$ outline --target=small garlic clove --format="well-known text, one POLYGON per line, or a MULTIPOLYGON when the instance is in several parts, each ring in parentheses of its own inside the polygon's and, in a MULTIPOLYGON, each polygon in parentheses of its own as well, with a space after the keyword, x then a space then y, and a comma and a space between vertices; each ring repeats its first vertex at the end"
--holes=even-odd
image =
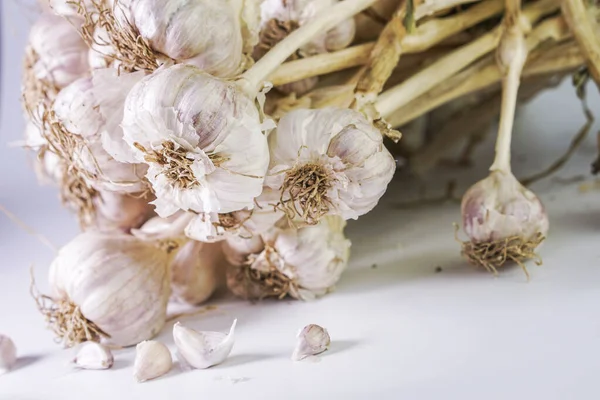
POLYGON ((97 370, 108 369, 112 367, 114 362, 113 356, 109 348, 101 344, 94 342, 84 342, 80 347, 74 360, 73 361, 79 368, 91 370, 97 370))
POLYGON ((292 355, 292 360, 299 361, 309 356, 320 354, 328 349, 331 341, 327 330, 316 324, 310 324, 305 327, 298 333, 297 338, 298 338, 295 350, 292 355))
POLYGON ((230 353, 234 344, 234 332, 237 322, 237 318, 233 323, 228 334, 217 332, 199 332, 184 326, 179 322, 174 325, 173 332, 174 340, 180 355, 193 367, 199 369, 204 369, 222 363, 230 353))
POLYGON ((16 362, 17 358, 16 348, 13 341, 9 337, 5 335, 0 334, 0 375, 1 375, 7 372, 13 367, 16 362))
POLYGON ((134 364, 134 376, 137 382, 143 382, 160 377, 170 371, 173 363, 171 354, 167 347, 162 342, 152 341, 143 341, 136 346, 136 356, 134 364))

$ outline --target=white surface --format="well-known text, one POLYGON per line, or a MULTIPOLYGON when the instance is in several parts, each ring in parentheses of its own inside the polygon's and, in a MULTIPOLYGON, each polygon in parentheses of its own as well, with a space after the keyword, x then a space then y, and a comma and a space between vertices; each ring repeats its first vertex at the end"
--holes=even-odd
MULTIPOLYGON (((510 269, 497 278, 466 265, 453 238, 452 222, 459 222, 458 204, 438 205, 424 209, 396 210, 392 206, 419 184, 399 177, 376 211, 349 226, 348 233, 353 242, 352 264, 340 283, 337 292, 313 303, 267 301, 254 305, 235 300, 218 300, 217 310, 183 320, 199 329, 227 330, 233 318, 238 318, 237 340, 231 356, 223 365, 203 371, 180 372, 176 369, 160 380, 136 385, 132 376, 133 350, 117 352, 115 367, 108 371, 74 371, 68 363, 72 353, 55 346, 28 292, 29 281, 28 268, 33 262, 41 287, 53 254, 0 214, 0 331, 13 337, 21 357, 17 369, 0 377, 0 399, 193 399, 389 398, 394 399, 597 399, 600 393, 596 378, 600 369, 600 268, 599 264, 600 192, 580 193, 576 185, 557 184, 548 179, 534 188, 547 205, 551 220, 551 234, 542 250, 544 266, 529 265, 532 278, 528 283, 519 268, 510 269), (319 323, 328 329, 333 341, 331 350, 323 354, 318 363, 293 363, 290 359, 297 330, 309 323, 319 323), (437 265, 444 271, 433 273, 437 265)), ((18 99, 19 71, 25 32, 24 16, 12 0, 2 0, 3 16, 2 105, 0 147, 0 203, 57 244, 63 244, 77 233, 73 218, 59 206, 54 189, 38 187, 23 150, 7 148, 6 143, 18 139, 23 129, 18 99)), ((547 93, 523 109, 516 125, 515 157, 517 176, 540 169, 562 152, 584 119, 568 83, 555 92, 547 93)), ((438 174, 438 184, 427 187, 440 189, 448 177, 460 174, 463 184, 485 176, 493 145, 489 140, 480 151, 482 160, 474 169, 438 174)), ((591 138, 559 177, 587 174, 596 149, 591 138)), ((169 324, 159 338, 173 348, 169 324)), ((591 88, 594 106, 598 106, 596 89, 591 88)))

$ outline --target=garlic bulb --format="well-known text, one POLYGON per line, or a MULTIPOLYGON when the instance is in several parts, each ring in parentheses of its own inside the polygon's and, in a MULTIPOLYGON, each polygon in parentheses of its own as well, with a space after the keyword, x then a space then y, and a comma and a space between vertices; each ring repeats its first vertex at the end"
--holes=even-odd
POLYGON ((234 333, 237 321, 235 319, 228 334, 208 331, 204 332, 198 331, 188 328, 177 322, 173 328, 173 336, 180 355, 191 367, 199 369, 205 369, 223 362, 231 352, 234 344, 234 333))
POLYGON ((258 238, 229 240, 226 242, 225 249, 228 261, 233 265, 228 269, 227 283, 232 292, 238 296, 249 299, 268 297, 277 297, 282 298, 288 295, 301 300, 310 300, 328 293, 339 279, 347 264, 349 256, 350 242, 343 234, 345 223, 340 217, 326 217, 319 224, 298 229, 290 228, 280 230, 276 229, 268 235, 263 235, 262 243, 258 238))
MULTIPOLYGON (((265 0, 261 5, 261 29, 259 39, 259 45, 255 48, 254 55, 255 59, 259 59, 274 46, 296 29, 312 20, 328 8, 338 2, 338 0, 265 0)), ((307 57, 322 53, 340 50, 350 45, 354 37, 355 29, 354 19, 348 19, 327 32, 316 37, 299 49, 292 58, 307 57)), ((277 87, 281 91, 285 93, 292 93, 303 94, 311 90, 318 82, 317 76, 277 87)))
MULTIPOLYGON (((183 2, 179 0, 127 0, 116 3, 123 9, 126 19, 154 51, 180 63, 192 64, 213 75, 221 77, 232 77, 241 72, 246 63, 243 51, 245 46, 242 28, 246 23, 243 19, 242 9, 243 1, 235 0, 191 0, 183 2), (203 23, 197 23, 200 17, 203 23)), ((125 22, 120 17, 122 26, 125 22)))
POLYGON ((276 131, 269 135, 271 159, 266 185, 281 193, 280 205, 289 217, 313 224, 326 215, 338 215, 345 219, 355 219, 373 209, 385 191, 395 171, 395 161, 383 144, 382 135, 361 113, 349 109, 326 108, 317 110, 293 110, 281 119, 276 131))
POLYGON ((143 341, 136 346, 136 356, 134 364, 134 378, 139 382, 145 382, 145 381, 157 378, 169 372, 172 367, 172 359, 171 354, 167 347, 162 343, 157 341, 143 341))
POLYGON ((148 204, 149 198, 141 194, 124 194, 107 191, 101 191, 94 200, 96 215, 96 227, 102 232, 121 231, 127 234, 132 229, 138 228, 154 215, 152 206, 148 204))
POLYGON ((89 67, 87 60, 88 47, 73 26, 63 18, 49 14, 43 14, 31 28, 23 76, 23 90, 25 108, 31 113, 35 112, 37 105, 41 102, 52 100, 58 91, 80 77, 88 73, 89 67))
POLYGON ((9 371, 15 364, 17 359, 17 355, 16 348, 11 338, 5 335, 0 334, 0 375, 1 375, 9 371))
POLYGON ((114 360, 112 353, 109 348, 101 344, 93 342, 83 342, 80 346, 76 356, 73 362, 80 368, 84 369, 97 370, 108 369, 113 366, 114 360))
POLYGON ((157 334, 164 324, 169 294, 168 264, 171 257, 165 252, 134 237, 121 234, 104 234, 90 231, 79 235, 60 250, 50 269, 51 296, 37 296, 39 307, 57 336, 68 346, 88 340, 97 341, 102 338, 115 345, 127 346, 136 344, 157 334))
POLYGON ((307 357, 319 354, 325 351, 329 348, 331 341, 327 330, 315 324, 308 325, 298 332, 296 346, 292 355, 292 360, 299 361, 307 357))
POLYGON ((534 251, 547 234, 549 227, 549 221, 543 205, 536 195, 521 185, 512 173, 503 171, 492 171, 489 176, 472 186, 463 197, 461 208, 463 223, 463 229, 471 241, 463 243, 463 251, 472 262, 485 267, 493 272, 508 259, 523 259, 536 257, 534 251), (503 258, 498 252, 504 253, 508 246, 508 251, 503 258), (497 257, 500 263, 492 260, 497 257), (505 242, 505 247, 499 244, 505 242))
POLYGON ((224 274, 223 255, 221 244, 217 243, 204 243, 192 240, 189 241, 179 249, 171 265, 171 280, 172 298, 178 301, 194 305, 199 304, 205 301, 213 294, 221 280, 220 277, 224 274))
MULTIPOLYGON (((157 71, 136 84, 127 97, 123 122, 124 139, 134 153, 127 161, 135 163, 145 163, 149 165, 147 176, 157 198, 153 203, 159 216, 166 217, 178 211, 211 212, 226 213, 254 207, 254 198, 261 193, 268 162, 268 145, 262 132, 258 110, 253 101, 242 93, 235 84, 219 80, 190 65, 177 65, 157 71)), ((115 158, 120 159, 117 154, 111 153, 115 158)))

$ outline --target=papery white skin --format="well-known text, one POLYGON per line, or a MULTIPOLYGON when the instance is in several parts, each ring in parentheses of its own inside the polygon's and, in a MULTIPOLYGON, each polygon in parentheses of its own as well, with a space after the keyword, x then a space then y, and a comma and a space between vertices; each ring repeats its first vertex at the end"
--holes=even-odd
POLYGON ((37 151, 42 147, 48 145, 47 141, 42 134, 42 131, 40 130, 38 125, 30 120, 28 120, 26 124, 25 131, 25 141, 24 146, 32 150, 37 151))
POLYGON ((133 229, 138 228, 154 215, 153 208, 148 202, 149 198, 138 194, 123 194, 107 191, 98 193, 100 194, 94 198, 94 202, 96 213, 96 228, 102 232, 120 231, 126 233, 133 229))
POLYGON ((200 304, 208 300, 217 288, 224 271, 224 258, 221 244, 217 243, 206 243, 190 240, 179 249, 171 264, 171 279, 172 299, 184 303, 195 305, 200 304))
POLYGON ((228 262, 235 266, 241 266, 251 261, 250 269, 267 272, 274 266, 281 273, 289 278, 294 282, 289 293, 294 298, 305 300, 311 300, 324 295, 331 291, 347 266, 351 243, 342 233, 346 222, 338 217, 325 217, 319 224, 301 228, 275 229, 261 240, 257 238, 245 239, 231 239, 226 242, 225 250, 228 262), (269 247, 265 249, 265 242, 269 247))
POLYGON ((253 101, 239 90, 235 84, 219 80, 190 65, 177 65, 157 71, 136 84, 127 97, 123 122, 124 139, 135 153, 129 162, 146 162, 150 165, 147 176, 158 199, 154 202, 158 216, 167 217, 180 210, 186 211, 226 213, 254 207, 253 201, 261 192, 268 161, 268 145, 262 132, 259 113, 253 101), (146 161, 147 154, 139 149, 140 145, 147 150, 162 151, 164 142, 172 143, 177 150, 184 153, 189 160, 194 160, 190 168, 197 185, 187 188, 169 180, 160 164, 146 161), (212 154, 219 156, 223 159, 218 166, 208 157, 212 154))
POLYGON ((150 340, 152 341, 143 341, 136 346, 136 355, 134 363, 133 372, 134 378, 139 382, 143 382, 160 377, 170 371, 173 363, 171 354, 168 348, 161 342, 150 340))
POLYGON ((102 69, 111 67, 118 69, 121 63, 117 60, 112 59, 115 52, 114 48, 110 43, 110 38, 105 28, 101 26, 96 26, 93 35, 93 41, 90 46, 88 54, 88 62, 92 70, 97 69, 102 69))
POLYGON ((180 354, 189 365, 197 369, 205 369, 223 362, 229 356, 234 344, 234 333, 237 321, 235 319, 228 334, 219 332, 205 331, 198 331, 185 327, 178 321, 173 328, 173 334, 174 340, 180 354))
POLYGON ((338 215, 345 219, 356 219, 374 208, 385 191, 395 172, 395 161, 384 145, 381 133, 360 113, 354 110, 335 108, 326 108, 315 110, 302 109, 291 111, 280 120, 277 130, 268 135, 271 157, 268 175, 265 184, 275 190, 281 190, 286 172, 296 166, 312 163, 321 165, 334 180, 331 188, 326 194, 331 203, 329 215, 338 215))
POLYGON ((244 62, 241 11, 243 0, 190 0, 183 2, 179 0, 127 0, 126 2, 120 1, 119 5, 125 10, 127 21, 137 29, 142 37, 147 40, 151 48, 178 62, 194 65, 213 75, 221 77, 232 77, 241 72, 244 62), (202 23, 197 23, 200 16, 202 23))
POLYGON ((136 237, 146 241, 158 241, 168 239, 181 240, 185 240, 184 231, 190 220, 194 218, 194 214, 192 213, 179 212, 166 218, 158 217, 151 218, 138 229, 133 229, 131 233, 136 237))
POLYGON ((318 325, 310 324, 300 330, 297 336, 297 341, 296 346, 292 355, 292 360, 297 361, 301 360, 307 357, 319 354, 325 351, 329 348, 331 341, 327 330, 318 325))
POLYGON ((61 249, 50 267, 49 277, 53 300, 65 299, 77 305, 85 318, 93 322, 110 337, 107 341, 112 344, 120 346, 134 345, 157 334, 165 323, 167 302, 170 294, 168 274, 169 254, 132 236, 121 234, 104 234, 90 231, 79 235, 61 249))
POLYGON ((97 103, 94 96, 92 78, 90 77, 83 77, 76 80, 61 90, 56 97, 52 107, 64 127, 71 133, 86 137, 90 137, 98 134, 104 123, 103 119, 97 107, 97 103))
POLYGON ((1 375, 9 371, 15 364, 17 360, 17 354, 16 347, 14 343, 11 338, 5 335, 0 334, 0 375, 1 375))
POLYGON ((534 193, 522 186, 511 173, 492 171, 488 177, 476 183, 464 194, 461 206, 464 231, 472 242, 476 243, 493 241, 515 236, 528 240, 533 238, 536 234, 540 233, 545 236, 549 228, 549 221, 543 205, 534 193))
POLYGON ((88 48, 73 25, 63 18, 55 15, 43 14, 31 28, 29 39, 30 45, 39 58, 33 67, 35 78, 50 82, 61 89, 89 72, 89 66, 87 58, 88 48))
POLYGON ((108 369, 113 366, 114 360, 111 350, 107 347, 99 343, 93 342, 84 342, 78 347, 77 354, 73 361, 74 364, 83 369, 98 370, 108 369))
MULTIPOLYGON (((54 13, 57 15, 65 17, 75 17, 79 16, 76 5, 72 4, 72 0, 47 0, 47 2, 54 13)), ((85 0, 81 3, 88 9, 90 9, 92 5, 92 0, 85 0)))

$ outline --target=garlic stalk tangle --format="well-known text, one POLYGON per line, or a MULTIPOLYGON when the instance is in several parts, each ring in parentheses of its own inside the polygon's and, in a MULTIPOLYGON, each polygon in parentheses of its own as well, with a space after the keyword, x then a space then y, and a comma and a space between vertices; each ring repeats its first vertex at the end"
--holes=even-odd
POLYGON ((227 239, 225 250, 228 261, 232 264, 227 273, 227 285, 235 295, 248 299, 259 299, 267 297, 283 298, 288 295, 296 299, 309 300, 322 296, 331 291, 346 267, 349 257, 350 241, 342 234, 345 223, 340 217, 326 217, 317 225, 300 228, 276 229, 261 239, 257 237, 249 239, 227 239))
POLYGON ((129 235, 87 232, 79 235, 61 249, 51 265, 49 274, 51 290, 51 296, 34 294, 38 307, 56 336, 68 347, 84 341, 105 341, 118 346, 130 346, 156 335, 165 323, 167 301, 170 295, 168 273, 169 253, 129 235))
POLYGON ((76 356, 73 361, 79 368, 93 370, 99 370, 108 369, 113 366, 114 360, 111 350, 107 347, 99 343, 91 342, 85 342, 80 345, 76 356))
POLYGON ((337 215, 345 219, 355 219, 373 209, 385 191, 395 171, 395 161, 384 145, 381 133, 359 112, 347 109, 326 108, 317 110, 293 110, 281 119, 276 131, 269 136, 271 158, 266 185, 280 193, 279 207, 287 214, 288 218, 302 221, 311 224, 317 223, 324 215, 337 215))
POLYGON ((26 50, 22 85, 23 103, 25 111, 38 117, 39 112, 37 108, 41 104, 49 104, 61 88, 65 87, 75 80, 88 73, 89 67, 87 60, 87 54, 88 48, 75 29, 69 22, 62 18, 51 14, 43 14, 32 27, 29 36, 29 44, 26 50))
POLYGON ((17 360, 17 352, 14 343, 11 338, 5 335, 0 334, 0 375, 1 375, 9 371, 15 364, 17 360))
POLYGON ((331 340, 327 330, 316 324, 311 324, 306 326, 298 332, 296 346, 292 355, 292 360, 299 361, 310 356, 319 354, 327 350, 330 346, 331 340))
POLYGON ((507 262, 515 262, 520 265, 528 277, 530 277, 523 263, 527 259, 536 258, 540 264, 542 262, 535 252, 536 247, 544 240, 549 228, 548 218, 541 202, 533 193, 521 185, 512 174, 510 164, 510 147, 517 96, 521 72, 527 58, 527 49, 524 38, 524 29, 520 21, 520 0, 507 0, 507 10, 504 21, 504 31, 498 48, 497 57, 500 68, 504 73, 500 122, 496 145, 496 155, 490 170, 490 176, 471 187, 463 197, 461 208, 464 230, 470 240, 462 243, 462 252, 471 263, 485 268, 494 274, 507 262))
POLYGON ((188 328, 177 322, 173 328, 173 335, 175 343, 181 356, 192 367, 198 369, 205 369, 223 362, 229 356, 234 344, 234 333, 237 321, 235 319, 228 334, 218 332, 204 331, 198 331, 188 328))
MULTIPOLYGON (((260 41, 254 52, 254 58, 259 59, 274 46, 292 32, 322 13, 329 7, 336 4, 339 0, 266 0, 261 5, 261 22, 260 41)), ((308 43, 299 48, 297 52, 291 57, 293 59, 307 57, 319 54, 343 49, 351 43, 354 36, 355 25, 353 19, 347 19, 328 31, 314 38, 308 43)), ((312 77, 278 87, 279 90, 285 93, 292 93, 303 94, 312 89, 318 82, 318 77, 312 77)))
POLYGON ((186 211, 227 213, 254 207, 254 198, 261 193, 268 162, 268 149, 266 140, 263 134, 258 111, 253 101, 238 90, 235 84, 219 80, 190 65, 176 65, 157 71, 136 84, 127 97, 123 122, 124 140, 130 147, 132 153, 128 158, 112 153, 116 158, 135 163, 145 163, 149 166, 147 176, 157 198, 154 202, 158 214, 164 218, 180 210, 186 211))
POLYGON ((136 346, 136 355, 134 365, 134 377, 137 382, 143 382, 157 378, 169 372, 172 367, 172 357, 170 351, 163 343, 156 341, 143 341, 136 346))
POLYGON ((221 243, 206 243, 190 240, 180 248, 171 264, 171 280, 172 298, 177 301, 194 305, 202 303, 209 299, 217 288, 221 280, 221 276, 224 275, 224 258, 221 243))

